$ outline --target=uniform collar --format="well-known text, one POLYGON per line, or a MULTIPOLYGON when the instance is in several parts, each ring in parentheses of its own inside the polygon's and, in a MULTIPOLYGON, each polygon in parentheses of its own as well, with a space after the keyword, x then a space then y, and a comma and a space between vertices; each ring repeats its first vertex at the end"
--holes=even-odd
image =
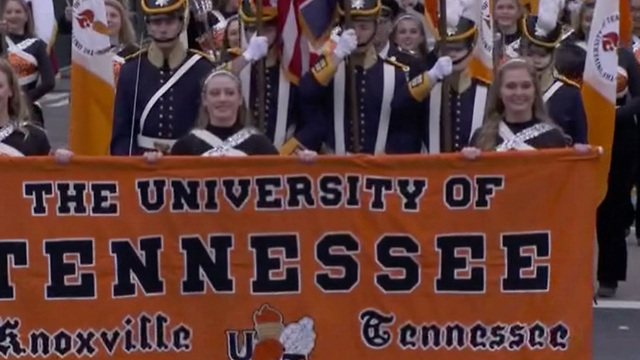
MULTIPOLYGON (((180 40, 178 41, 170 53, 168 57, 168 61, 170 69, 175 69, 179 67, 183 62, 187 55, 187 51, 185 47, 180 40)), ((164 55, 154 42, 152 42, 148 50, 148 58, 151 63, 155 66, 159 68, 163 67, 164 61, 164 55)))
POLYGON ((368 69, 375 65, 378 60, 379 55, 376 50, 374 46, 370 45, 367 49, 367 51, 364 56, 355 58, 354 65, 363 67, 364 69, 368 69))
POLYGON ((459 94, 464 93, 472 84, 472 79, 468 68, 466 68, 457 76, 453 76, 452 80, 450 84, 451 88, 459 94))

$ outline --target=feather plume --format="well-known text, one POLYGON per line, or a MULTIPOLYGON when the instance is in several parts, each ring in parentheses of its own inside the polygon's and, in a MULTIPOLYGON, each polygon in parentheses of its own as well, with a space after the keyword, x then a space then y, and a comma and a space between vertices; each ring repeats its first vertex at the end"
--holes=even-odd
POLYGON ((557 27, 559 15, 561 11, 564 6, 564 0, 540 0, 538 8, 536 27, 535 31, 537 36, 546 36, 549 34, 557 27))
POLYGON ((461 0, 461 8, 462 6, 461 16, 472 21, 477 24, 481 15, 481 0, 461 0))
POLYGON ((457 28, 463 11, 462 0, 446 0, 446 13, 447 27, 448 31, 455 31, 457 28))

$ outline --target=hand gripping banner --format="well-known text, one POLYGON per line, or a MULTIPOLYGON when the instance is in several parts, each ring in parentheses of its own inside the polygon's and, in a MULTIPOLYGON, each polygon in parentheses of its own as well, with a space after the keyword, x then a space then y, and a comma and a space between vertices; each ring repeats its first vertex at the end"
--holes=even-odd
POLYGON ((89 358, 129 360, 324 360, 345 359, 550 360, 591 358, 593 229, 597 197, 596 178, 599 156, 576 156, 570 150, 487 155, 476 161, 463 160, 454 155, 433 156, 328 158, 307 166, 289 158, 163 158, 158 165, 145 165, 141 159, 75 159, 67 166, 54 165, 51 159, 0 159, 1 174, 0 299, 0 358, 89 358))

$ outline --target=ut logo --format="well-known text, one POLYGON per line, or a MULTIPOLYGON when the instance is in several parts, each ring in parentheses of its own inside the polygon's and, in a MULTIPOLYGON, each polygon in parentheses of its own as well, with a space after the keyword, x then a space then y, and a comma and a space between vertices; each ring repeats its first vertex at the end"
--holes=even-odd
POLYGON ((84 29, 92 26, 92 25, 94 21, 95 17, 94 13, 90 10, 84 10, 75 17, 78 21, 79 26, 84 29))
POLYGON ((618 34, 614 32, 609 32, 611 33, 604 34, 602 38, 602 47, 605 52, 615 51, 617 49, 619 41, 619 36, 618 34))
MULTIPOLYGON (((253 360, 253 350, 257 341, 256 332, 253 330, 242 331, 242 336, 241 338, 238 331, 227 331, 228 357, 231 360, 253 360)), ((306 360, 306 356, 297 354, 285 354, 282 355, 282 360, 306 360)))

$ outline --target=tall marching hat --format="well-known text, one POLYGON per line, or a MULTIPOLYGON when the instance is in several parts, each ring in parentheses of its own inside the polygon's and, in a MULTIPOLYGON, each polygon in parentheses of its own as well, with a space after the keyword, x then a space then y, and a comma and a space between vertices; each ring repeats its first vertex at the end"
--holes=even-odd
POLYGON ((258 10, 256 2, 260 1, 262 6, 261 11, 260 17, 263 22, 268 22, 276 20, 278 13, 277 4, 277 0, 242 0, 241 5, 238 10, 239 16, 242 22, 246 24, 256 23, 258 19, 258 10))
MULTIPOLYGON (((369 19, 374 20, 378 18, 380 14, 382 7, 380 0, 348 0, 350 7, 350 13, 352 18, 356 19, 367 20, 369 19)), ((345 16, 344 5, 344 1, 338 0, 338 13, 341 18, 345 16)))
POLYGON ((441 36, 446 43, 450 43, 463 42, 469 46, 473 46, 478 33, 477 23, 473 19, 475 18, 474 9, 474 0, 447 0, 446 5, 446 15, 447 33, 441 36))
POLYGON ((522 33, 525 40, 525 46, 535 46, 543 48, 550 52, 554 50, 562 38, 562 26, 559 21, 559 17, 564 6, 564 0, 540 0, 537 15, 527 15, 522 18, 522 33))
POLYGON ((146 15, 167 15, 177 13, 180 15, 183 15, 186 8, 187 0, 141 0, 141 7, 143 11, 146 15))
POLYGON ((398 4, 397 0, 381 0, 381 7, 380 16, 386 18, 394 19, 398 16, 400 12, 400 8, 398 4))

